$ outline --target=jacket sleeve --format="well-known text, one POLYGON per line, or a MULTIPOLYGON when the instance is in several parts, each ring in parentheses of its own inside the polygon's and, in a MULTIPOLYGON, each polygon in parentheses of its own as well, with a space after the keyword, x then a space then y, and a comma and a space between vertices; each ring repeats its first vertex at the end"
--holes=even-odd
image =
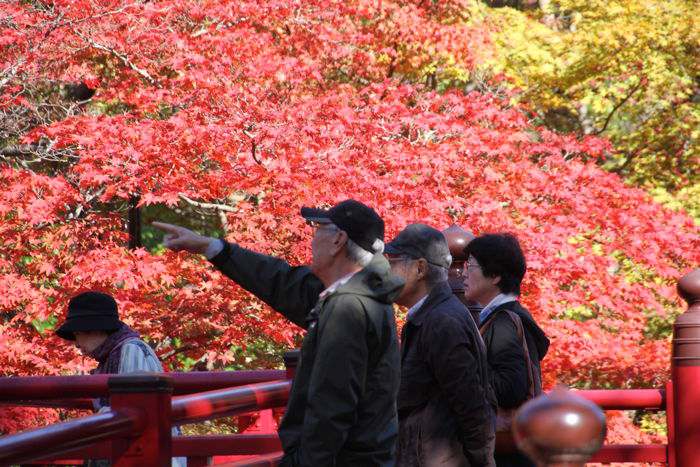
POLYGON ((470 334, 464 325, 450 318, 431 323, 430 338, 425 340, 421 345, 440 388, 452 410, 456 414, 462 437, 463 451, 470 465, 484 466, 493 464, 493 446, 490 442, 494 437, 494 412, 488 401, 485 389, 486 381, 481 381, 478 357, 478 343, 474 341, 477 336, 470 334))
POLYGON ((358 403, 365 389, 366 375, 369 354, 366 336, 367 318, 363 306, 357 297, 350 295, 340 295, 329 299, 320 316, 315 360, 310 378, 307 405, 298 455, 298 465, 311 467, 335 465, 336 456, 346 441, 350 428, 356 423, 358 403))
POLYGON ((289 320, 303 328, 307 326, 305 318, 309 312, 316 304, 319 295, 324 289, 322 282, 306 267, 293 267, 283 260, 255 252, 224 241, 224 249, 209 261, 226 276, 285 316, 289 320))
POLYGON ((494 322, 488 329, 484 337, 487 345, 488 358, 491 380, 500 407, 508 409, 517 407, 526 400, 528 392, 528 375, 523 347, 517 334, 517 330, 515 325, 506 313, 501 312, 498 316, 494 317, 494 322))

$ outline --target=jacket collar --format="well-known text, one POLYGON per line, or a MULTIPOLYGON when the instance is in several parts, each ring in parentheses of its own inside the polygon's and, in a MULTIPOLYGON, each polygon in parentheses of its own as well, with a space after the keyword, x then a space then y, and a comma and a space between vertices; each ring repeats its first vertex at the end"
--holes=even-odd
POLYGON ((408 322, 416 326, 421 326, 430 309, 448 299, 452 296, 452 290, 446 281, 435 286, 430 292, 421 307, 409 318, 408 322))
POLYGON ((375 254, 370 264, 350 277, 347 281, 337 287, 332 295, 348 293, 370 297, 382 303, 391 304, 399 295, 404 284, 404 281, 398 277, 391 274, 389 263, 382 254, 375 254))
POLYGON ((333 293, 339 288, 350 280, 353 276, 360 271, 354 271, 344 276, 337 280, 323 291, 319 294, 319 300, 322 300, 333 293))
POLYGON ((426 300, 428 296, 427 294, 426 294, 412 306, 408 309, 406 316, 406 319, 409 320, 422 306, 426 300))
POLYGON ((482 309, 479 315, 479 320, 481 324, 487 321, 489 317, 494 311, 499 310, 502 305, 509 303, 514 302, 518 300, 517 296, 513 294, 507 294, 499 293, 482 309))

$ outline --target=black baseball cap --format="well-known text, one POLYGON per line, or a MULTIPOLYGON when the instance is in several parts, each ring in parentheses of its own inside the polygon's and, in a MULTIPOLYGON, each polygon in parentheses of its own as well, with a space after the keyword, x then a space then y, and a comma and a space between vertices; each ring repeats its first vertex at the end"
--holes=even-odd
POLYGON ((98 291, 88 291, 75 296, 70 301, 68 307, 68 312, 66 320, 55 332, 59 337, 68 340, 75 340, 74 332, 79 331, 103 331, 108 332, 118 330, 122 325, 118 315, 117 303, 112 296, 98 291))
POLYGON ((438 230, 424 224, 415 223, 417 224, 410 224, 399 233, 396 238, 386 245, 385 253, 392 255, 404 255, 414 259, 424 258, 428 263, 449 269, 452 259, 448 245, 444 235, 438 230))
POLYGON ((327 223, 332 223, 345 232, 352 241, 364 249, 372 253, 381 252, 383 248, 384 232, 384 221, 373 209, 356 200, 348 199, 337 204, 329 209, 325 209, 306 207, 301 207, 301 215, 308 221, 327 223))

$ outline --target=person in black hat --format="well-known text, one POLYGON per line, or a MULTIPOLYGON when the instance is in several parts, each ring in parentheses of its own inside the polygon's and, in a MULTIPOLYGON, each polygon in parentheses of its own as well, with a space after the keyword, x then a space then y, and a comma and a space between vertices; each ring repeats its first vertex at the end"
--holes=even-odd
POLYGON ((301 208, 301 214, 313 229, 311 267, 292 267, 283 260, 257 253, 228 242, 199 235, 182 227, 155 222, 154 226, 165 231, 164 246, 174 250, 205 254, 220 271, 299 326, 307 330, 301 350, 301 361, 295 377, 286 412, 279 429, 284 455, 281 466, 393 466, 395 462, 395 443, 398 429, 395 403, 399 384, 399 351, 392 303, 401 290, 403 282, 390 275, 389 265, 383 255, 384 222, 374 210, 357 201, 346 200, 329 209, 301 208))
MULTIPOLYGON (((98 362, 97 368, 93 370, 93 374, 113 374, 127 372, 131 368, 125 368, 127 361, 122 359, 123 353, 130 353, 131 346, 138 342, 148 347, 140 338, 138 333, 119 320, 117 304, 113 297, 105 293, 96 291, 87 291, 77 295, 69 301, 67 317, 64 323, 55 331, 58 336, 69 341, 73 341, 83 354, 94 359, 98 362)), ((150 353, 143 358, 150 357, 151 351, 149 347, 150 353)), ((161 371, 159 362, 159 369, 153 371, 161 371)))
MULTIPOLYGON (((66 320, 54 331, 58 336, 69 341, 73 341, 83 354, 97 361, 99 365, 90 373, 95 374, 118 374, 142 371, 163 372, 160 361, 150 346, 143 341, 138 333, 119 319, 117 303, 111 295, 97 291, 87 291, 72 297, 69 302, 66 320)), ((107 397, 94 400, 95 411, 109 410, 107 397)), ((110 466, 109 460, 87 460, 86 465, 93 467, 110 466)), ((186 467, 186 458, 173 458, 172 467, 186 467)), ((173 435, 180 434, 178 427, 173 429, 173 435)))
POLYGON ((426 466, 494 466, 495 418, 496 399, 489 383, 488 369, 485 348, 475 323, 464 304, 454 295, 448 281, 448 273, 452 260, 446 239, 440 231, 423 224, 411 224, 400 232, 397 237, 386 246, 385 252, 394 274, 404 279, 406 285, 395 302, 409 309, 401 337, 401 381, 398 399, 399 432, 397 467, 426 466))

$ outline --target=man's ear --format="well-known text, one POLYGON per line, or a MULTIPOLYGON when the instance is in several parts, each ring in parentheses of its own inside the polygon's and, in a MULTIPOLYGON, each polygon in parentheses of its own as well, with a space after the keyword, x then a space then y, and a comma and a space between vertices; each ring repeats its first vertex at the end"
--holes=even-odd
POLYGON ((490 279, 492 283, 492 284, 497 286, 500 282, 501 280, 501 276, 495 276, 491 278, 490 279))
POLYGON ((347 245, 348 237, 346 232, 342 230, 338 230, 334 236, 333 245, 334 251, 332 252, 334 256, 343 250, 343 246, 347 245))
POLYGON ((428 269, 428 265, 427 261, 423 258, 419 258, 416 262, 417 266, 418 278, 419 280, 424 278, 427 274, 428 269))

